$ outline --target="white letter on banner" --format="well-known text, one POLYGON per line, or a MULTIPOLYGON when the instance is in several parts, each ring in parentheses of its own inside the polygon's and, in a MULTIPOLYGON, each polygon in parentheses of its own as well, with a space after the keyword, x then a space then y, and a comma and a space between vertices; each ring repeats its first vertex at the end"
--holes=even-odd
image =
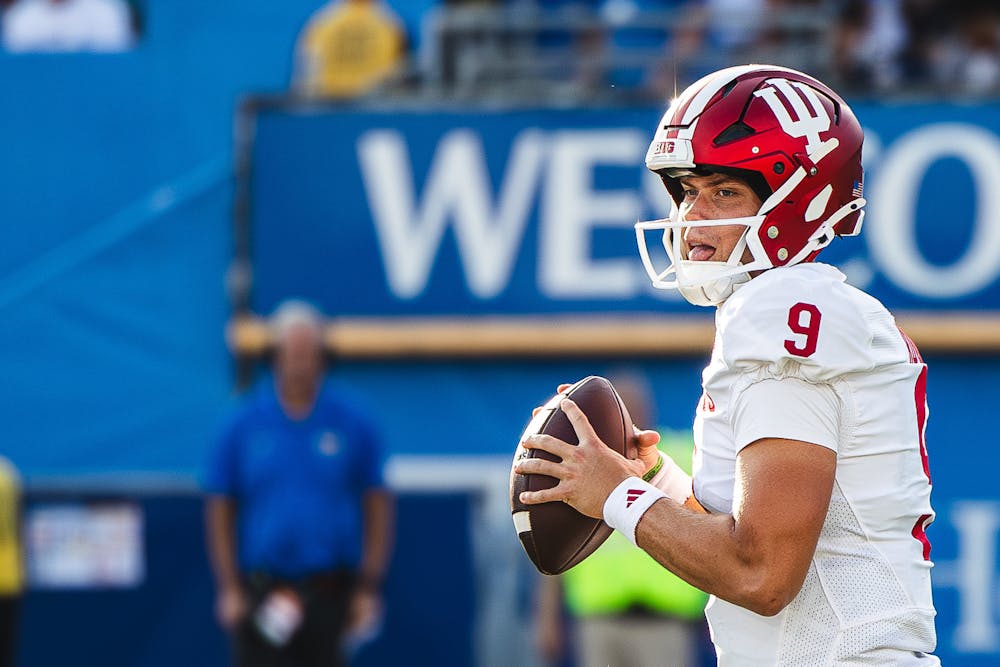
POLYGON ((641 164, 646 146, 644 134, 636 129, 615 130, 563 131, 554 136, 540 215, 541 221, 538 266, 540 290, 550 298, 627 297, 636 295, 638 285, 635 256, 594 261, 591 253, 592 229, 602 224, 621 228, 623 234, 631 234, 632 226, 642 213, 638 190, 595 191, 593 187, 593 168, 601 164, 635 166, 641 164))
POLYGON ((358 154, 369 205, 376 228, 389 287, 398 298, 407 299, 418 297, 425 290, 447 223, 452 220, 462 263, 471 294, 483 299, 495 297, 506 288, 522 238, 544 154, 544 138, 540 132, 530 130, 520 133, 514 143, 499 198, 499 207, 494 211, 491 185, 484 161, 484 151, 478 136, 470 130, 454 130, 441 139, 429 170, 420 204, 416 205, 411 164, 405 139, 399 131, 374 129, 358 138, 358 154))
MULTIPOLYGON (((966 124, 942 123, 918 128, 895 142, 884 154, 873 188, 871 222, 865 225, 865 234, 871 254, 888 277, 900 286, 918 295, 933 298, 951 298, 969 294, 990 285, 1000 274, 1000 191, 995 182, 1000 170, 1000 139, 985 129, 966 124), (947 267, 934 266, 924 260, 916 243, 915 220, 921 178, 929 166, 939 159, 952 156, 962 160, 970 168, 976 191, 974 233, 965 255, 947 267)), ((935 222, 936 233, 946 234, 953 221, 939 220, 935 222)), ((939 188, 939 196, 949 196, 946 188, 939 188)))
POLYGON ((953 641, 955 649, 964 653, 993 653, 1000 650, 1000 628, 996 620, 998 593, 996 586, 996 565, 998 534, 1000 527, 1000 504, 987 501, 963 501, 955 503, 951 512, 951 521, 958 535, 958 551, 954 561, 936 563, 934 581, 935 587, 954 587, 959 595, 959 614, 956 620, 953 641))

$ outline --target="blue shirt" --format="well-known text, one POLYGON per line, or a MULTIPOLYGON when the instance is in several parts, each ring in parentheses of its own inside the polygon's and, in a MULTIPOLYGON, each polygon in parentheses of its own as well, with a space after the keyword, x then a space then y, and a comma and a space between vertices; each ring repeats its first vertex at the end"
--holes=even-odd
POLYGON ((359 407, 327 385, 320 394, 310 415, 298 421, 287 417, 280 405, 272 382, 264 382, 226 423, 206 474, 205 491, 229 497, 237 503, 240 568, 245 572, 261 571, 284 577, 296 577, 340 567, 356 567, 360 558, 362 534, 362 498, 366 491, 383 485, 383 451, 374 423, 359 407))

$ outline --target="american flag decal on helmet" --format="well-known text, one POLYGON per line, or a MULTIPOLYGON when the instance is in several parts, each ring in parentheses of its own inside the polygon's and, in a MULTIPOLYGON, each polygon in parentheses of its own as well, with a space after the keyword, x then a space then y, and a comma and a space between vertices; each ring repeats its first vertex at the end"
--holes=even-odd
POLYGON ((859 198, 863 197, 863 180, 857 180, 853 182, 852 194, 854 197, 859 198))

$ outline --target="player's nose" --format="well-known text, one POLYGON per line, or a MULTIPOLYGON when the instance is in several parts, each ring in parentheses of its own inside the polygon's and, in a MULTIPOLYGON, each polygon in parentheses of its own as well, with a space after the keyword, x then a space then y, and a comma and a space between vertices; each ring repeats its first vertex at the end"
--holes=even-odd
POLYGON ((684 220, 702 220, 707 219, 706 214, 707 205, 700 195, 684 203, 683 214, 684 220))

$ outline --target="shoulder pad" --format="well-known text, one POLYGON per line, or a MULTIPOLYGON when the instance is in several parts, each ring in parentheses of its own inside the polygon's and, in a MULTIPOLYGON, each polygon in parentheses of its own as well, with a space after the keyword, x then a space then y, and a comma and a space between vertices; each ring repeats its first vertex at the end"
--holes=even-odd
POLYGON ((871 369, 876 364, 872 352, 873 320, 892 318, 877 301, 864 299, 864 294, 845 285, 841 274, 830 267, 803 266, 769 270, 743 286, 721 307, 717 321, 719 342, 724 360, 729 368, 747 370, 763 366, 772 366, 771 371, 779 375, 795 375, 814 382, 827 381, 840 374, 871 369))

